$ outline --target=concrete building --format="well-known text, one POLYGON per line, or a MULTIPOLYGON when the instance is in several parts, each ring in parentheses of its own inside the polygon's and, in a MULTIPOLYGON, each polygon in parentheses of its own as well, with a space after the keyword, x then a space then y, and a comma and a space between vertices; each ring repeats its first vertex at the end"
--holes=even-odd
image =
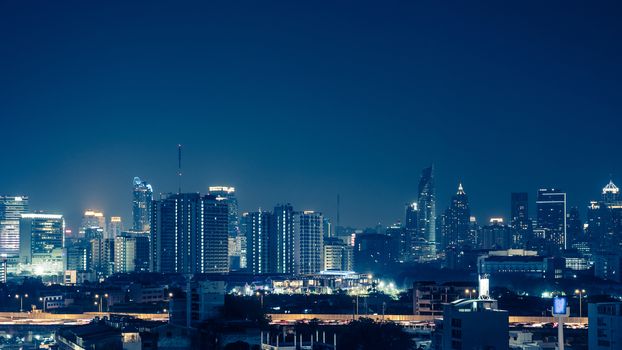
POLYGON ((497 309, 497 302, 493 300, 480 298, 481 299, 461 299, 444 305, 442 321, 437 321, 436 335, 440 335, 440 339, 435 338, 436 344, 435 348, 445 350, 461 350, 486 349, 505 350, 509 349, 509 312, 497 309))
POLYGON ((0 196, 0 257, 15 257, 19 255, 19 247, 20 239, 19 224, 21 217, 21 215, 28 212, 28 197, 22 196, 0 196))
POLYGON ((65 223, 62 215, 48 214, 22 214, 19 225, 20 229, 20 262, 24 270, 26 270, 36 275, 61 275, 65 269, 65 260, 63 252, 65 241, 64 233, 65 231, 65 223))
POLYGON ((294 262, 296 273, 304 274, 319 273, 322 269, 323 237, 323 217, 321 213, 312 211, 306 211, 298 213, 294 216, 294 262))
POLYGON ((473 297, 477 295, 477 288, 474 283, 466 282, 448 282, 440 284, 433 281, 420 281, 413 284, 413 314, 418 315, 442 316, 443 312, 443 305, 452 302, 469 297, 473 297))
POLYGON ((622 302, 610 302, 606 303, 594 303, 588 305, 588 336, 589 350, 605 350, 622 349, 622 302))
POLYGON ((323 248, 323 270, 353 271, 353 247, 344 243, 340 238, 325 238, 323 248))

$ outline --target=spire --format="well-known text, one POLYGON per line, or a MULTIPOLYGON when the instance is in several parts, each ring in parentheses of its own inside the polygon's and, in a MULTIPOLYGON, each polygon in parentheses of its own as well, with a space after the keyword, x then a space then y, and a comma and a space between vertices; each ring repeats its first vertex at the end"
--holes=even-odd
POLYGON ((457 193, 458 195, 462 195, 467 194, 464 191, 463 187, 461 182, 459 182, 458 190, 457 193))
POLYGON ((610 180, 608 184, 603 188, 602 193, 605 194, 610 193, 615 194, 619 193, 619 188, 610 180))

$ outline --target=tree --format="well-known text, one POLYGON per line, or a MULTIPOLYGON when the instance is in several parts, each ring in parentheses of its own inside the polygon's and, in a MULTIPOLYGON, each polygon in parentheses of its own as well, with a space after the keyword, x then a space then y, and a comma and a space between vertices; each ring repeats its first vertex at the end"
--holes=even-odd
POLYGON ((361 318, 361 319, 353 321, 346 327, 344 327, 342 332, 338 336, 337 344, 339 349, 346 350, 361 350, 384 349, 413 349, 415 344, 409 335, 398 325, 392 322, 376 322, 371 319, 361 318))

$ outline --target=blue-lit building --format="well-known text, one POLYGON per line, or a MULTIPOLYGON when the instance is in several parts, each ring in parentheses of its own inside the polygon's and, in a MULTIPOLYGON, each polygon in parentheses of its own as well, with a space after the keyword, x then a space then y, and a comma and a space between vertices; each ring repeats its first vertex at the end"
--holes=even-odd
POLYGON ((275 206, 273 213, 273 223, 272 228, 274 232, 273 235, 273 241, 276 246, 275 249, 276 257, 274 257, 277 273, 285 273, 290 274, 296 272, 295 265, 295 255, 294 248, 295 244, 294 221, 295 214, 292 204, 280 204, 275 206))
POLYGON ((547 253, 553 253, 567 249, 567 243, 566 232, 567 228, 566 221, 567 216, 566 209, 566 194, 558 189, 551 188, 549 189, 539 189, 537 196, 537 225, 539 229, 544 231, 544 239, 547 244, 545 248, 547 253))
POLYGON ((418 260, 432 260, 436 259, 436 201, 434 177, 433 166, 430 166, 422 171, 418 187, 418 223, 417 228, 419 233, 417 238, 422 240, 427 244, 423 249, 414 251, 419 255, 418 260))
POLYGON ((62 274, 65 269, 64 246, 65 248, 65 223, 62 215, 34 213, 21 214, 20 225, 20 262, 28 270, 37 275, 52 274, 62 274))
POLYGON ((22 196, 0 196, 0 257, 17 257, 20 252, 20 239, 19 224, 21 217, 21 215, 28 212, 28 197, 22 196))
POLYGON ((260 210, 256 212, 245 213, 241 219, 245 222, 245 226, 247 234, 247 268, 254 274, 274 273, 276 269, 276 245, 273 241, 273 230, 272 226, 273 222, 272 213, 260 210))
POLYGON ((151 204, 153 200, 153 190, 151 185, 145 181, 142 180, 138 177, 134 177, 133 182, 133 195, 132 210, 133 224, 132 229, 135 231, 139 231, 146 232, 150 231, 151 211, 151 204))
POLYGON ((212 195, 201 195, 197 193, 172 194, 167 197, 153 202, 151 226, 151 270, 155 272, 170 273, 220 273, 229 271, 228 241, 229 213, 227 201, 212 195))
POLYGON ((297 212, 294 218, 294 233, 295 237, 294 252, 294 258, 295 272, 301 274, 306 274, 317 273, 321 271, 323 263, 322 259, 323 247, 323 217, 321 213, 312 211, 297 212))

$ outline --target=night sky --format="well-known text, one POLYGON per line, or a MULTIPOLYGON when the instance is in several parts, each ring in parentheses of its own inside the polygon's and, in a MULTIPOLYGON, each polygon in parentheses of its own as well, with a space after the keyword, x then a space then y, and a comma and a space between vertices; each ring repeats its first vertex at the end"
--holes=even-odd
POLYGON ((0 194, 29 194, 32 209, 64 213, 74 228, 83 208, 100 208, 108 215, 123 215, 129 228, 132 177, 139 176, 152 183, 156 192, 176 192, 176 144, 184 144, 184 190, 206 192, 208 185, 235 185, 242 210, 270 209, 276 202, 290 202, 298 209, 317 209, 335 217, 337 193, 341 194, 341 224, 363 227, 402 219, 405 203, 415 199, 421 168, 435 163, 439 212, 445 208, 461 179, 480 222, 492 216, 508 216, 510 191, 529 191, 532 201, 539 187, 554 186, 567 190, 570 204, 585 208, 589 200, 598 198, 610 175, 622 185, 621 147, 622 85, 622 8, 615 2, 466 2, 416 1, 367 3, 359 1, 230 1, 206 2, 162 1, 39 1, 7 0, 0 2, 0 194))

